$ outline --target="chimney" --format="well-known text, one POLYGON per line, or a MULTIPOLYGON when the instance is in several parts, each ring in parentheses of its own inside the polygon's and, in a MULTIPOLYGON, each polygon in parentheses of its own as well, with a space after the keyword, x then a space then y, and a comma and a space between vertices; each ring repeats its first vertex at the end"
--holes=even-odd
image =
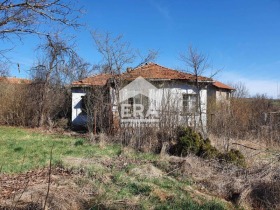
POLYGON ((132 68, 130 67, 128 67, 127 70, 128 73, 132 71, 132 68))

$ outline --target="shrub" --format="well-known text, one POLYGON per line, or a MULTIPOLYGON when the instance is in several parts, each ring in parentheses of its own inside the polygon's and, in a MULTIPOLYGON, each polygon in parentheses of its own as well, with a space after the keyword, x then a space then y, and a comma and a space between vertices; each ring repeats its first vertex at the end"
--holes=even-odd
POLYGON ((220 160, 236 164, 236 165, 245 166, 245 158, 241 152, 238 150, 232 149, 228 152, 219 154, 218 157, 220 160))
POLYGON ((175 155, 180 155, 185 156, 189 154, 190 153, 192 153, 205 158, 215 158, 219 155, 219 151, 214 147, 211 144, 210 140, 208 139, 204 140, 202 136, 189 127, 184 128, 180 126, 177 130, 177 143, 175 146, 175 152, 174 150, 175 155))
POLYGON ((178 155, 186 156, 187 154, 192 153, 196 154, 199 153, 201 145, 202 145, 203 141, 202 137, 191 129, 192 128, 186 127, 187 128, 179 127, 177 131, 177 145, 174 147, 176 147, 175 152, 178 155))
POLYGON ((189 127, 184 128, 180 126, 177 130, 177 143, 171 148, 170 152, 175 155, 180 156, 185 156, 191 153, 203 158, 213 159, 217 159, 223 161, 230 162, 236 164, 236 165, 245 166, 245 159, 241 152, 233 149, 228 152, 224 153, 219 152, 215 147, 211 145, 211 143, 210 139, 203 139, 202 135, 198 133, 196 133, 193 129, 189 127))
POLYGON ((200 150, 198 156, 200 156, 206 158, 212 159, 217 157, 221 154, 220 153, 216 148, 211 145, 210 139, 206 138, 208 139, 204 140, 200 148, 200 150))

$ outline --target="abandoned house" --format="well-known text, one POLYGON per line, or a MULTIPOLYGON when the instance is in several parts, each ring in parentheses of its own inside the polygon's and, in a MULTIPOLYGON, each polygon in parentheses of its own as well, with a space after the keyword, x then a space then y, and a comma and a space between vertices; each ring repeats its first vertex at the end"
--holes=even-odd
MULTIPOLYGON (((120 126, 130 126, 124 123, 130 122, 130 125, 136 125, 132 123, 140 120, 148 122, 168 122, 172 121, 178 124, 185 124, 191 126, 195 126, 199 121, 205 128, 207 121, 207 97, 214 96, 218 101, 223 97, 228 101, 233 88, 207 77, 198 76, 164 67, 154 63, 147 63, 134 69, 129 69, 120 75, 101 74, 86 78, 72 83, 72 123, 73 127, 85 126, 89 120, 89 114, 86 110, 86 98, 89 89, 94 89, 103 90, 107 94, 105 103, 107 107, 106 112, 111 112, 107 116, 109 124, 113 124, 120 119, 120 126)), ((96 112, 92 117, 96 119, 96 112)), ((101 103, 96 101, 95 103, 101 103)))

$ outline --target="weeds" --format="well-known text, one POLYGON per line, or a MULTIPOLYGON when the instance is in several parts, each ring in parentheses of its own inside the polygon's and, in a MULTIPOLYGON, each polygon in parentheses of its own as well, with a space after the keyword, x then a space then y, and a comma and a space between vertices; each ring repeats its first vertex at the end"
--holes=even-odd
MULTIPOLYGON (((9 164, 3 164, 2 172, 7 173, 16 173, 47 166, 49 159, 49 152, 53 144, 52 157, 52 166, 66 172, 72 174, 59 183, 68 183, 69 186, 77 186, 77 192, 93 196, 89 200, 90 207, 93 209, 122 209, 126 208, 133 209, 223 209, 221 205, 208 200, 204 200, 195 194, 190 195, 185 188, 189 186, 188 180, 180 181, 163 171, 155 167, 153 163, 156 163, 160 157, 151 153, 141 153, 130 150, 121 150, 121 147, 117 145, 107 145, 101 148, 82 139, 52 135, 45 135, 28 132, 22 129, 14 128, 0 127, 0 144, 1 148, 0 155, 3 160, 9 164), (194 202, 193 198, 198 198, 194 202)), ((63 193, 53 191, 54 188, 50 187, 49 193, 50 197, 55 193, 63 193)), ((84 196, 81 194, 72 194, 79 198, 84 196)), ((161 162, 167 168, 168 162, 161 162)), ((69 187, 56 189, 68 189, 69 187)), ((52 184, 56 184, 54 179, 52 184)))

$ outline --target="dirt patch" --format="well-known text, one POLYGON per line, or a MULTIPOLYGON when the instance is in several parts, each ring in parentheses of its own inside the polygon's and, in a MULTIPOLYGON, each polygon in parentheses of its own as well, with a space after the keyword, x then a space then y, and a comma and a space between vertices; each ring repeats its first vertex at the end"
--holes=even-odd
POLYGON ((16 175, 6 175, 4 174, 0 175, 0 209, 43 209, 46 200, 46 205, 47 209, 59 209, 63 210, 70 209, 85 209, 87 205, 88 195, 83 194, 81 190, 74 182, 73 179, 74 175, 69 171, 57 168, 52 170, 51 181, 49 184, 49 173, 48 169, 44 169, 31 171, 24 173, 16 175), (46 195, 49 187, 49 192, 48 196, 46 195))

